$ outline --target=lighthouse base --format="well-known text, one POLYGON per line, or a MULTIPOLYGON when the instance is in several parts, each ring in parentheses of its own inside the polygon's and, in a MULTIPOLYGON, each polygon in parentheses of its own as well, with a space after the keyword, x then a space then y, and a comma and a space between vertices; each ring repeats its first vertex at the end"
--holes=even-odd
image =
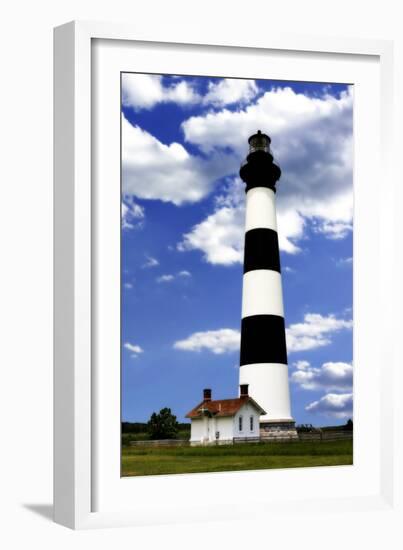
POLYGON ((294 441, 299 439, 297 431, 295 427, 295 421, 291 420, 272 420, 268 421, 266 420, 264 421, 260 421, 260 437, 261 441, 294 441))

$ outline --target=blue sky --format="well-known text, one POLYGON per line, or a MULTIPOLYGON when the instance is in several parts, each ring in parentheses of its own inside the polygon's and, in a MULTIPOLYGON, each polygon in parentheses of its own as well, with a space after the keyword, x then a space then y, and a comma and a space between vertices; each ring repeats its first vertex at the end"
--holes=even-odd
POLYGON ((273 154, 283 173, 277 188, 277 206, 289 367, 292 412, 296 422, 320 425, 341 423, 352 416, 352 142, 353 90, 349 86, 334 84, 131 74, 122 74, 122 418, 127 421, 147 421, 152 412, 168 405, 182 422, 186 413, 199 402, 203 387, 211 387, 215 398, 235 397, 238 391, 239 333, 241 316, 244 206, 244 185, 238 177, 239 166, 247 153, 247 137, 259 129, 271 136, 273 154))

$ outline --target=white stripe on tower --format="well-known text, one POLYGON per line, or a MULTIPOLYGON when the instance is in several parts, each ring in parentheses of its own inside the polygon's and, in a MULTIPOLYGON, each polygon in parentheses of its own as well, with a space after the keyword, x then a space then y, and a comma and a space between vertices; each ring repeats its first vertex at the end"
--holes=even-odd
POLYGON ((245 232, 257 228, 267 228, 277 231, 277 225, 275 199, 275 193, 273 189, 265 187, 256 187, 249 189, 246 195, 246 205, 245 228, 245 232))
POLYGON ((277 231, 275 196, 275 185, 281 174, 279 167, 273 163, 273 158, 270 151, 270 138, 260 132, 249 138, 250 151, 240 171, 240 176, 246 184, 246 212, 241 341, 240 384, 249 384, 249 393, 267 413, 261 420, 281 420, 292 421, 290 406, 287 358, 279 250, 277 231))
POLYGON ((264 315, 266 314, 279 316, 284 318, 284 313, 282 295, 281 274, 273 270, 256 269, 248 272, 244 274, 243 279, 242 314, 242 318, 254 315, 264 315))

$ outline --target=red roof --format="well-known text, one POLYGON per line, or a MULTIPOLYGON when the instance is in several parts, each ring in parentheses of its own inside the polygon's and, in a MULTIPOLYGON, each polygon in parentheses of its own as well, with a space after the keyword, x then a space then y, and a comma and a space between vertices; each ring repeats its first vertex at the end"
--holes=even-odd
POLYGON ((201 417, 207 413, 213 416, 222 417, 235 415, 240 408, 247 403, 252 404, 262 415, 267 413, 249 396, 243 396, 241 397, 232 399, 216 400, 205 400, 200 403, 189 412, 185 416, 190 419, 201 417))

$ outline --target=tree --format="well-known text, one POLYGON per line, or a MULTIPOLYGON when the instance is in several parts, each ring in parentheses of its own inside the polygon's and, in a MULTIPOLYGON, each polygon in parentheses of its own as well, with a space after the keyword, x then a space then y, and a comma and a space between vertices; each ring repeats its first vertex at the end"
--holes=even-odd
POLYGON ((173 439, 177 436, 178 430, 179 425, 177 421, 177 417, 173 415, 170 408, 162 408, 158 414, 154 412, 151 416, 147 424, 147 430, 149 433, 151 439, 173 439))

